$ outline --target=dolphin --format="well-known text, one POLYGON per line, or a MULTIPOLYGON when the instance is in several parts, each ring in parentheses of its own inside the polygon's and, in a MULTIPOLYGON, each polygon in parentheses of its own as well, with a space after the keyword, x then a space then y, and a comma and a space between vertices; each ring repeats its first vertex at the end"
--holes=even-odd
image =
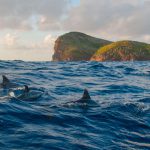
POLYGON ((89 104, 94 103, 91 98, 89 93, 87 89, 84 89, 84 91, 82 97, 80 99, 67 102, 62 105, 65 106, 71 106, 69 105, 80 104, 78 105, 82 104, 80 105, 85 104, 89 104))
POLYGON ((20 87, 12 89, 9 91, 9 95, 12 99, 13 98, 21 100, 30 100, 28 101, 37 99, 42 96, 43 93, 44 92, 37 89, 34 89, 30 88, 26 85, 22 86, 24 87, 20 87))
POLYGON ((89 93, 87 89, 84 89, 84 92, 82 98, 78 99, 80 100, 73 101, 76 103, 86 103, 91 100, 90 94, 89 93))
POLYGON ((14 88, 10 90, 9 91, 9 96, 14 98, 23 99, 26 97, 27 97, 28 94, 30 90, 28 86, 26 85, 22 87, 20 87, 14 88))
POLYGON ((28 86, 27 85, 23 86, 25 87, 25 93, 28 93, 30 90, 28 86))
POLYGON ((0 88, 8 89, 17 87, 17 84, 11 83, 9 79, 4 75, 2 75, 2 83, 0 84, 0 88))
POLYGON ((6 94, 4 95, 8 94, 9 96, 9 97, 18 99, 23 100, 33 100, 38 98, 41 97, 44 92, 40 90, 36 89, 29 88, 27 85, 20 85, 13 83, 4 75, 2 75, 2 79, 3 79, 1 84, 0 85, 0 89, 4 89, 3 91, 7 92, 3 94, 6 94))
POLYGON ((96 107, 99 105, 95 102, 97 101, 92 100, 92 99, 87 89, 84 89, 84 90, 83 94, 81 98, 75 101, 72 101, 71 103, 67 103, 69 104, 73 103, 71 104, 77 104, 79 106, 85 106, 96 107))

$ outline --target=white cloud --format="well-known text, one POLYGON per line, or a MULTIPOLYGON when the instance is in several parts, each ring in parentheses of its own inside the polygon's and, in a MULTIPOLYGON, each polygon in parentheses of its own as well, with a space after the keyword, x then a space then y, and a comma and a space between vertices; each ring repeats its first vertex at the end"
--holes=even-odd
POLYGON ((12 60, 17 59, 27 60, 42 61, 50 61, 52 58, 53 52, 54 54, 53 48, 56 37, 49 34, 44 37, 39 41, 34 41, 34 39, 31 41, 27 43, 19 36, 16 34, 12 34, 8 33, 2 37, 0 37, 0 47, 1 45, 0 54, 1 58, 8 60, 8 59, 12 60))
POLYGON ((19 38, 17 35, 12 35, 9 33, 5 35, 4 40, 3 40, 5 45, 9 47, 15 46, 16 45, 19 38))
POLYGON ((145 39, 143 40, 150 43, 150 35, 145 35, 143 39, 145 39))
POLYGON ((55 37, 54 37, 50 34, 48 35, 44 38, 44 41, 43 41, 46 46, 54 45, 54 43, 56 39, 55 37))

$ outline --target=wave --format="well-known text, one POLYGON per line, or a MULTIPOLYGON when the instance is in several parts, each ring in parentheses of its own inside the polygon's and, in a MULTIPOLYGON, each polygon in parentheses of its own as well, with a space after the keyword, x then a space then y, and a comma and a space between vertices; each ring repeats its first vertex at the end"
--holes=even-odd
POLYGON ((20 100, 7 96, 7 91, 0 89, 0 148, 3 149, 28 149, 84 149, 102 150, 109 149, 121 149, 146 150, 150 149, 149 141, 150 139, 150 102, 149 104, 150 90, 149 75, 150 62, 106 62, 102 63, 96 62, 34 62, 12 61, 0 61, 0 75, 5 74, 11 81, 20 85, 28 85, 31 89, 42 91, 43 95, 33 101, 20 100), (80 103, 70 103, 79 99, 81 99, 84 88, 87 88, 92 98, 90 102, 80 103))

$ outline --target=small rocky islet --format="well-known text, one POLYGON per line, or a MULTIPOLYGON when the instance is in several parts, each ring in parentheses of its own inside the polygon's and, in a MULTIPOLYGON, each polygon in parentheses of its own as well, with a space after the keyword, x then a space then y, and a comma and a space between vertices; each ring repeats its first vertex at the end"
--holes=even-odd
POLYGON ((150 44, 134 41, 126 41, 128 40, 114 42, 102 39, 97 38, 78 32, 71 32, 58 37, 58 38, 55 42, 54 50, 53 61, 102 61, 100 62, 107 61, 149 61, 150 59, 150 44))

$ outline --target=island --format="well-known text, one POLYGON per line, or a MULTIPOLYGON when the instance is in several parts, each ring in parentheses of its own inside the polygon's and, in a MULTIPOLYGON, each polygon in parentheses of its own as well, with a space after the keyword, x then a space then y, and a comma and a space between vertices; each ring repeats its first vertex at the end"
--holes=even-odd
POLYGON ((59 37, 58 38, 55 43, 54 50, 53 61, 89 61, 91 58, 99 48, 111 43, 113 42, 109 41, 92 37, 92 36, 87 35, 83 33, 77 32, 71 32, 66 34, 65 34, 59 37))
POLYGON ((86 34, 78 32, 71 32, 58 37, 58 38, 55 43, 54 50, 53 61, 146 61, 150 60, 150 44, 134 41, 126 41, 128 40, 113 42, 108 40, 96 38, 86 34))
POLYGON ((150 60, 150 44, 143 43, 134 41, 118 41, 120 42, 115 42, 111 44, 110 44, 98 49, 94 55, 92 56, 90 60, 93 61, 145 61, 150 60))

